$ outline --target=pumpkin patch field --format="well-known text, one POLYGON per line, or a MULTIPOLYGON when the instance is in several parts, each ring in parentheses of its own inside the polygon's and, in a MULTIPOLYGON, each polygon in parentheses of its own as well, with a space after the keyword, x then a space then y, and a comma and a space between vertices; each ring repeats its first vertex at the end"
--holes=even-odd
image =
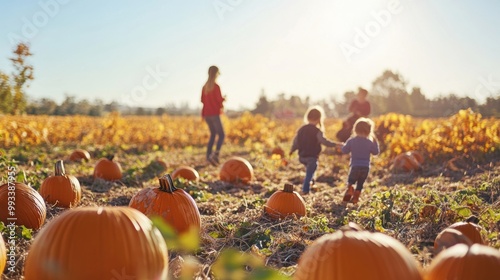
MULTIPOLYGON (((323 148, 311 193, 304 195, 300 193, 306 167, 299 163, 297 153, 288 155, 295 132, 303 124, 301 119, 275 119, 244 113, 237 117, 223 117, 226 138, 220 154, 220 165, 214 166, 205 160, 205 147, 209 133, 205 123, 197 116, 123 116, 113 113, 105 117, 63 116, 1 116, 0 121, 0 202, 0 265, 4 279, 335 279, 449 279, 500 279, 500 120, 484 117, 470 110, 462 110, 446 119, 420 119, 398 114, 388 114, 373 118, 381 150, 380 155, 372 157, 370 173, 357 205, 342 205, 349 166, 349 155, 342 155, 337 148, 323 148)), ((326 118, 325 135, 332 140, 341 126, 341 119, 326 118)))

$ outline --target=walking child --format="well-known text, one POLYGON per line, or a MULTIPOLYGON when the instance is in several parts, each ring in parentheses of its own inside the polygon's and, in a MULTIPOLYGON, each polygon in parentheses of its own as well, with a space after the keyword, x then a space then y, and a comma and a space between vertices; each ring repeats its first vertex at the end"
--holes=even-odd
POLYGON ((322 149, 321 145, 324 145, 328 147, 333 147, 342 145, 342 143, 335 142, 325 138, 323 134, 324 126, 323 122, 325 115, 322 108, 318 106, 310 107, 304 117, 305 124, 298 130, 294 138, 292 146, 289 155, 292 155, 298 149, 299 160, 306 168, 306 174, 302 188, 302 194, 309 194, 311 182, 314 185, 314 174, 317 168, 319 155, 322 149))
POLYGON ((355 122, 353 129, 353 135, 346 142, 342 148, 342 152, 346 154, 350 153, 351 158, 350 161, 350 168, 348 178, 348 186, 343 198, 343 204, 345 205, 350 202, 354 204, 358 204, 359 197, 362 191, 364 183, 369 173, 370 167, 370 159, 371 155, 379 155, 379 146, 374 133, 374 124, 372 120, 362 117, 355 122), (355 183, 356 185, 356 189, 352 188, 355 183))

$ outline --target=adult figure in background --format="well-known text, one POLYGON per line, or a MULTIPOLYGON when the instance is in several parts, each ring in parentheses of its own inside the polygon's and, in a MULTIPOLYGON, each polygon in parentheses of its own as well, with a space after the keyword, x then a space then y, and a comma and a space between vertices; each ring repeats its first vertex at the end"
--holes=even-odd
POLYGON ((219 164, 219 158, 220 150, 224 141, 225 135, 220 116, 223 111, 223 103, 225 99, 222 95, 219 85, 215 82, 220 73, 218 67, 214 66, 210 66, 208 72, 208 78, 202 89, 201 102, 203 103, 202 114, 203 119, 206 121, 210 131, 210 136, 207 147, 206 154, 206 158, 208 162, 215 166, 219 164), (213 152, 213 145, 214 145, 216 136, 218 137, 215 150, 213 152))
POLYGON ((367 99, 368 91, 360 87, 357 94, 356 98, 350 103, 349 108, 350 115, 343 123, 342 129, 336 135, 339 140, 343 142, 347 141, 351 135, 354 124, 359 118, 364 117, 368 117, 371 111, 371 105, 367 99))

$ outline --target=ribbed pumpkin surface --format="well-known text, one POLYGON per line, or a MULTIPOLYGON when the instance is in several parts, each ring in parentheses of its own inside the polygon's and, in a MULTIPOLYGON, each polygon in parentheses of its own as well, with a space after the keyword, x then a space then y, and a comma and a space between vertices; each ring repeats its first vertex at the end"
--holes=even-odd
POLYGON ((271 218, 276 219, 282 219, 292 215, 296 215, 300 217, 306 215, 305 202, 298 192, 293 191, 293 186, 289 185, 285 185, 285 189, 277 191, 271 195, 268 200, 265 207, 265 211, 271 218))
POLYGON ((432 261, 430 266, 426 270, 425 280, 445 280, 449 279, 458 280, 487 280, 500 279, 500 251, 491 247, 479 244, 474 244, 470 247, 463 244, 459 244, 443 251, 432 261))
POLYGON ((198 181, 199 179, 199 174, 194 168, 187 166, 181 166, 175 170, 171 175, 173 179, 179 178, 183 178, 187 180, 194 181, 198 181))
POLYGON ((77 178, 71 175, 66 175, 65 172, 63 163, 62 159, 56 163, 55 170, 55 175, 49 177, 45 179, 40 187, 39 192, 42 197, 48 204, 60 207, 70 208, 76 206, 80 202, 81 198, 81 189, 80 184, 77 178))
POLYGON ((185 233, 192 227, 193 227, 199 230, 201 226, 201 219, 199 211, 195 201, 188 193, 181 189, 177 189, 173 187, 172 182, 168 183, 165 178, 160 178, 160 188, 147 188, 140 191, 131 199, 129 206, 134 208, 140 211, 149 217, 155 216, 157 215, 162 217, 166 223, 173 227, 178 233, 185 233))
MULTIPOLYGON (((39 229, 43 224, 46 218, 46 208, 44 200, 36 190, 22 183, 14 183, 15 189, 15 209, 11 212, 15 215, 10 215, 11 213, 8 209, 9 193, 9 183, 0 186, 0 220, 6 225, 14 221, 16 225, 23 225, 28 228, 35 229, 39 229), (11 219, 15 218, 15 220, 11 219)), ((10 184, 11 188, 12 184, 10 184)))
POLYGON ((440 252, 457 244, 462 244, 471 245, 473 244, 467 236, 466 236, 461 232, 455 229, 450 228, 446 228, 438 234, 434 242, 434 254, 436 254, 440 252))
POLYGON ((37 235, 30 249, 26 260, 24 274, 26 280, 62 280, 115 279, 166 279, 168 267, 168 256, 166 244, 161 234, 147 217, 138 211, 128 207, 83 207, 66 211, 47 224, 37 235))
POLYGON ((486 245, 481 235, 481 228, 479 225, 469 222, 458 222, 453 224, 448 227, 449 228, 455 229, 461 232, 466 236, 474 243, 486 245))
POLYGON ((368 280, 418 280, 422 279, 419 265, 417 261, 404 245, 395 239, 381 233, 372 233, 365 231, 344 231, 340 230, 332 234, 327 234, 314 241, 304 252, 300 258, 294 279, 299 280, 368 280))
POLYGON ((69 158, 70 161, 80 161, 84 160, 85 161, 89 161, 90 159, 90 155, 88 151, 81 149, 75 149, 71 154, 69 158))
POLYGON ((94 175, 93 173, 94 178, 99 178, 110 181, 123 179, 122 178, 122 170, 121 166, 118 162, 112 161, 112 157, 109 158, 111 159, 106 158, 102 158, 97 161, 94 168, 94 175))
POLYGON ((220 170, 219 175, 220 179, 227 182, 236 183, 240 182, 245 184, 251 181, 254 177, 253 172, 253 168, 249 162, 245 159, 240 157, 232 157, 224 162, 220 170))
POLYGON ((413 157, 411 153, 407 152, 408 153, 399 154, 394 160, 394 167, 398 169, 401 169, 405 171, 415 171, 421 169, 421 165, 420 164, 415 157, 413 157))

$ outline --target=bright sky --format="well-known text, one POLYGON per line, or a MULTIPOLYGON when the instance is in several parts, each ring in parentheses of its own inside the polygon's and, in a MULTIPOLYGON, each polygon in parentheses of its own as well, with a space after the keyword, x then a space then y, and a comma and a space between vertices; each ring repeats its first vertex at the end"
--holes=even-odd
POLYGON ((59 0, 0 0, 0 71, 11 72, 9 58, 17 41, 22 40, 29 42, 34 55, 30 60, 35 70, 35 78, 27 92, 32 99, 49 97, 61 103, 66 94, 90 100, 99 99, 137 106, 156 107, 187 102, 193 107, 200 106, 200 92, 210 65, 218 65, 222 74, 218 81, 227 99, 226 108, 253 108, 263 89, 271 100, 278 94, 310 96, 313 101, 334 96, 341 98, 344 92, 361 86, 371 88, 371 82, 386 69, 397 71, 408 79, 409 87, 420 86, 424 94, 431 98, 453 92, 460 96, 468 96, 481 100, 500 90, 500 0, 473 1, 465 0, 308 0, 216 0, 194 1, 170 0, 135 1, 59 0))

